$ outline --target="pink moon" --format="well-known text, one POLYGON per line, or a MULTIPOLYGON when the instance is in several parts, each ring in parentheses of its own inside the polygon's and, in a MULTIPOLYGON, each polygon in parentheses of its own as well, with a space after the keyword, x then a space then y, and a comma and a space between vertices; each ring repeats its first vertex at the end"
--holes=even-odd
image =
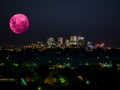
POLYGON ((27 31, 29 27, 29 20, 27 16, 23 14, 19 13, 20 14, 16 14, 12 16, 9 22, 10 29, 15 33, 17 34, 21 34, 27 31))

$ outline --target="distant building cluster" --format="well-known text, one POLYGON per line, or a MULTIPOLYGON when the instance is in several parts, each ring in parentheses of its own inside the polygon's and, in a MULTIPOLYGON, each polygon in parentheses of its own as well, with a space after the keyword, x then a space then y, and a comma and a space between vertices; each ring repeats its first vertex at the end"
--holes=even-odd
POLYGON ((62 37, 58 37, 56 42, 54 37, 52 37, 48 38, 47 41, 47 45, 49 48, 56 47, 65 47, 78 46, 84 46, 84 37, 80 36, 77 36, 73 35, 75 36, 70 36, 70 38, 69 39, 65 39, 62 37))
MULTIPOLYGON (((68 39, 61 37, 56 38, 52 37, 47 38, 46 42, 44 43, 39 41, 35 43, 32 43, 28 45, 24 45, 19 47, 20 48, 16 48, 16 50, 25 49, 31 48, 34 49, 38 49, 43 50, 47 48, 59 48, 57 47, 65 49, 63 48, 78 48, 83 47, 89 50, 94 49, 100 47, 101 48, 105 48, 105 44, 104 43, 94 44, 90 41, 85 42, 85 38, 82 36, 73 35, 68 38, 68 39)), ((9 47, 8 49, 12 50, 14 50, 9 47)), ((2 48, 1 46, 0 49, 2 48)))

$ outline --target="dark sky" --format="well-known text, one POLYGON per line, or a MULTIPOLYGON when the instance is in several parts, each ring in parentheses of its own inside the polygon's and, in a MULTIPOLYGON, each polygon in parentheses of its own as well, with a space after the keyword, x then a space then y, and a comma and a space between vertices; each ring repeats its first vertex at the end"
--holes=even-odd
POLYGON ((4 44, 11 45, 19 45, 40 41, 45 41, 49 37, 56 37, 54 38, 61 37, 68 38, 69 40, 69 36, 74 35, 80 35, 84 36, 86 41, 91 41, 94 43, 98 43, 105 42, 106 45, 120 47, 120 1, 118 0, 1 0, 0 3, 0 45, 6 45, 4 44), (18 35, 12 32, 9 27, 9 21, 12 15, 16 14, 17 13, 24 13, 29 18, 30 22, 30 26, 28 30, 28 31, 23 34, 18 35))

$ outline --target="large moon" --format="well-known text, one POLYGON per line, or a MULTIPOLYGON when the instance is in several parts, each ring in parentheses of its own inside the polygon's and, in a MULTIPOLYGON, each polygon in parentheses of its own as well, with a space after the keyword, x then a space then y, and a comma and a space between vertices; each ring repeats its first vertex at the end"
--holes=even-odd
POLYGON ((29 20, 27 16, 25 14, 19 13, 20 14, 16 14, 11 17, 9 23, 10 28, 13 32, 17 34, 21 34, 27 31, 29 27, 29 20))

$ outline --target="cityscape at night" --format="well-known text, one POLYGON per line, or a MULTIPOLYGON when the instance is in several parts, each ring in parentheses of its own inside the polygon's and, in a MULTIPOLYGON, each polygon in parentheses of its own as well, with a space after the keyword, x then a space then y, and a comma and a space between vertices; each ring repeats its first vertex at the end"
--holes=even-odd
POLYGON ((13 90, 61 90, 59 89, 66 90, 74 90, 87 89, 92 89, 97 88, 95 89, 114 88, 119 88, 120 72, 120 49, 118 48, 106 47, 104 43, 98 44, 92 44, 92 42, 88 41, 87 43, 83 42, 85 37, 81 36, 77 36, 73 35, 75 36, 70 36, 70 39, 65 39, 65 40, 61 37, 56 40, 55 42, 55 38, 51 37, 46 40, 46 43, 39 42, 28 44, 30 45, 25 45, 18 47, 9 46, 2 47, 1 45, 0 52, 0 87, 2 90, 6 90, 6 86, 13 90))
POLYGON ((120 83, 119 85, 120 77, 120 30, 120 0, 59 0, 13 0, 2 0, 0 3, 0 8, 1 12, 0 17, 0 90, 73 90, 96 89, 120 89, 120 83))

